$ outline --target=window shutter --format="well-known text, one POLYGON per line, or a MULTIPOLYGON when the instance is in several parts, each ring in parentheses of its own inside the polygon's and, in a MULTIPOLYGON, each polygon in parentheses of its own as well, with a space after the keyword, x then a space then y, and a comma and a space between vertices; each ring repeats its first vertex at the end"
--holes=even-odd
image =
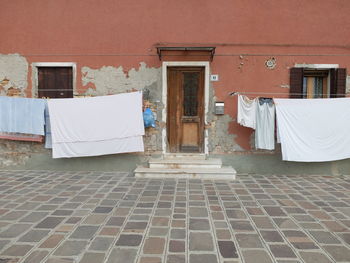
POLYGON ((347 75, 346 68, 338 68, 336 72, 336 97, 345 97, 346 87, 346 77, 347 75))
POLYGON ((331 69, 330 72, 330 97, 332 98, 341 97, 345 97, 346 85, 346 68, 339 68, 337 69, 331 69))
POLYGON ((55 98, 73 98, 73 80, 72 67, 38 67, 38 97, 40 98, 44 97, 55 98))
POLYGON ((302 95, 303 89, 303 68, 291 68, 290 71, 290 98, 301 98, 304 96, 302 95))
POLYGON ((336 69, 330 69, 330 98, 335 98, 336 96, 337 91, 336 86, 337 86, 336 83, 336 69))

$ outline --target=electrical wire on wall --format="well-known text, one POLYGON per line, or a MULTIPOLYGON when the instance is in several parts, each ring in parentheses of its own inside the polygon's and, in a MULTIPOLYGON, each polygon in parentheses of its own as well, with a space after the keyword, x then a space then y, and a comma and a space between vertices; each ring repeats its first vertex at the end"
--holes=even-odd
MULTIPOLYGON (((51 57, 49 56, 56 57, 77 57, 82 56, 80 57, 95 56, 108 57, 108 56, 112 57, 117 56, 140 56, 158 57, 158 55, 154 54, 122 54, 114 53, 116 54, 111 53, 113 54, 22 54, 23 56, 32 57, 51 57)), ((216 53, 215 56, 253 56, 251 57, 258 56, 292 56, 311 56, 309 57, 318 56, 338 56, 336 57, 343 56, 350 56, 350 52, 349 54, 345 53, 339 54, 292 54, 294 53, 288 54, 284 54, 262 53, 234 53, 220 54, 216 53)), ((184 55, 178 54, 172 54, 171 56, 175 56, 183 57, 184 55)), ((197 57, 199 56, 197 55, 187 54, 186 56, 192 57, 190 56, 197 57)))

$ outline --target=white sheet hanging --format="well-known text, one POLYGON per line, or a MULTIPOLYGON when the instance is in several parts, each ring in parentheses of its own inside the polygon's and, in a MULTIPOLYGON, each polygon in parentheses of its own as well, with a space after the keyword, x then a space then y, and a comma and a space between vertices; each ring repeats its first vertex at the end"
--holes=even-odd
POLYGON ((289 161, 316 162, 330 161, 350 158, 350 138, 349 134, 350 128, 350 98, 338 98, 334 99, 274 99, 276 107, 277 120, 281 142, 283 160, 289 161))
POLYGON ((269 102, 264 101, 261 105, 258 99, 256 111, 256 120, 255 141, 255 146, 257 149, 274 150, 275 148, 275 140, 274 136, 275 126, 275 107, 270 98, 269 102))
POLYGON ((256 116, 257 98, 251 100, 246 96, 242 95, 238 95, 238 102, 237 121, 238 123, 243 126, 255 129, 256 127, 256 116))
POLYGON ((89 98, 59 99, 52 99, 48 101, 51 126, 53 154, 53 158, 90 156, 127 152, 136 152, 144 150, 142 139, 142 135, 144 135, 144 129, 142 113, 142 92, 134 92, 115 95, 89 98))
POLYGON ((48 102, 51 125, 52 139, 54 143, 61 142, 95 141, 144 135, 144 128, 142 110, 142 92, 133 92, 115 95, 85 98, 55 99, 50 99, 48 102))
POLYGON ((75 157, 94 156, 98 156, 102 155, 122 153, 133 152, 144 152, 143 136, 134 136, 136 137, 122 138, 98 141, 80 142, 53 143, 53 158, 66 158, 75 157))

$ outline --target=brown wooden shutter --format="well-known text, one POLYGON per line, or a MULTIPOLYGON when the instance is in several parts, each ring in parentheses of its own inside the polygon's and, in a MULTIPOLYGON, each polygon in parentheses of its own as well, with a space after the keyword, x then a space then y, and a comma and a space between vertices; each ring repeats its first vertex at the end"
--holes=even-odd
POLYGON ((44 97, 53 98, 73 98, 73 80, 72 67, 38 67, 38 97, 40 98, 44 97))
POLYGON ((303 94, 303 68, 291 68, 290 71, 290 98, 301 98, 303 97, 302 92, 303 94))
POLYGON ((336 83, 336 69, 330 69, 330 98, 335 98, 336 96, 336 92, 337 94, 336 89, 337 91, 336 86, 337 86, 336 83))
POLYGON ((336 97, 345 97, 346 87, 346 77, 347 75, 346 68, 338 68, 336 72, 336 97))

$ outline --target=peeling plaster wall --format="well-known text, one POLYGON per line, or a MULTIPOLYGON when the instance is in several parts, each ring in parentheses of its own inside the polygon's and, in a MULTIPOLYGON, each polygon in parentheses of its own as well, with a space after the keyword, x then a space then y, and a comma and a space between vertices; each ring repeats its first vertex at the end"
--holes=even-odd
MULTIPOLYGON (((92 69, 86 66, 81 68, 82 74, 82 80, 83 86, 87 86, 88 90, 86 91, 86 95, 92 95, 94 96, 120 93, 135 90, 143 90, 147 86, 153 85, 161 80, 161 72, 160 68, 148 68, 144 62, 141 62, 139 69, 132 68, 126 74, 124 71, 122 66, 117 67, 109 66, 105 66, 99 69, 92 69), (89 83, 93 84, 93 88, 88 86, 89 83)), ((153 90, 152 93, 156 93, 153 90)), ((161 93, 160 86, 159 88, 161 93)))
POLYGON ((209 89, 209 109, 207 118, 209 125, 208 129, 209 133, 209 153, 217 154, 224 153, 231 153, 235 151, 242 151, 243 149, 236 143, 235 139, 237 135, 229 133, 229 125, 233 120, 228 114, 222 115, 214 115, 214 109, 215 103, 217 99, 214 95, 215 90, 211 86, 209 89))
POLYGON ((244 150, 234 141, 237 135, 228 133, 228 128, 231 121, 232 123, 232 118, 228 115, 222 115, 220 116, 215 116, 211 124, 209 131, 209 152, 214 154, 223 153, 231 153, 236 151, 240 151, 244 150))
MULTIPOLYGON (((28 84, 27 78, 28 72, 28 63, 26 59, 22 56, 18 54, 0 54, 0 96, 16 96, 25 97, 25 92, 27 88, 28 84)), ((38 152, 42 151, 42 145, 37 143, 20 142, 14 141, 4 140, 0 140, 0 167, 4 167, 13 165, 24 164, 26 160, 30 157, 30 153, 34 152, 38 152)))
POLYGON ((28 71, 28 63, 26 59, 18 54, 9 54, 5 55, 0 53, 0 95, 3 96, 25 96, 25 91, 27 87, 28 83, 27 79, 28 71))
MULTIPOLYGON (((155 68, 149 67, 142 61, 138 69, 132 68, 126 74, 124 71, 122 66, 117 67, 109 66, 104 66, 98 69, 93 69, 86 66, 81 68, 82 74, 82 82, 84 87, 87 88, 85 93, 83 95, 99 96, 102 95, 115 94, 138 90, 144 92, 144 106, 150 107, 156 114, 157 120, 162 120, 162 115, 161 117, 163 106, 161 103, 162 94, 161 73, 161 68, 155 68)), ((145 148, 146 153, 161 151, 161 129, 165 124, 157 121, 156 128, 147 128, 144 138, 145 148)))

